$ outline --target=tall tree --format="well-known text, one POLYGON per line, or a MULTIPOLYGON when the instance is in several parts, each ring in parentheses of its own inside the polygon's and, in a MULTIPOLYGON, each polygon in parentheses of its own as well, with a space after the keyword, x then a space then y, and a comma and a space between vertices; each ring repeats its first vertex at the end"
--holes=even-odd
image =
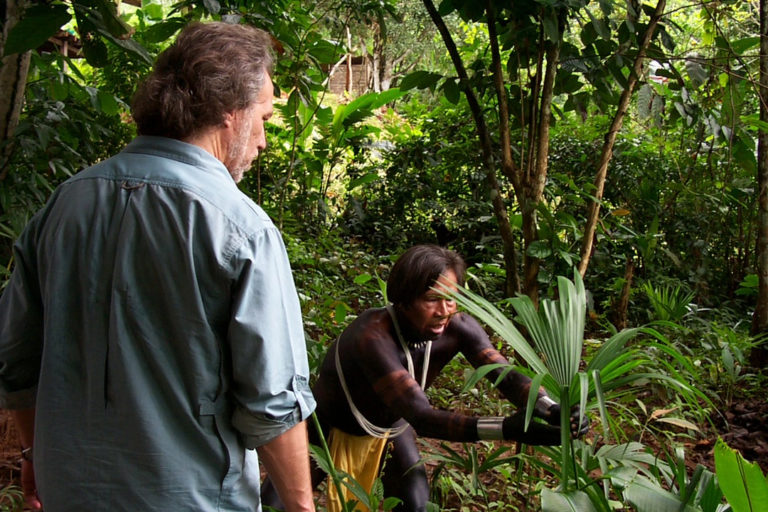
POLYGON ((592 251, 600 210, 600 202, 603 195, 608 169, 616 139, 628 110, 631 98, 642 73, 647 50, 665 9, 666 0, 659 0, 651 16, 641 40, 638 45, 637 52, 626 84, 621 94, 616 112, 604 141, 594 182, 594 198, 589 204, 586 223, 582 240, 578 269, 581 275, 585 275, 592 251))
MULTIPOLYGON (((602 161, 596 176, 596 188, 603 187, 614 142, 642 69, 644 54, 656 32, 666 1, 661 0, 654 9, 635 10, 633 1, 626 4, 630 14, 622 24, 618 22, 611 3, 599 2, 599 12, 585 0, 556 3, 545 1, 520 2, 508 5, 492 1, 447 0, 437 9, 432 0, 422 0, 441 35, 455 67, 456 77, 443 77, 442 89, 449 99, 460 90, 464 93, 477 130, 493 210, 499 226, 507 275, 505 292, 510 296, 521 291, 536 301, 538 297, 539 277, 543 245, 539 240, 539 211, 543 207, 549 161, 550 127, 556 110, 569 109, 585 112, 589 103, 597 103, 602 110, 619 104, 614 123, 606 134, 602 161), (445 17, 454 12, 463 20, 485 26, 489 42, 475 54, 463 56, 445 22, 445 17), (516 250, 517 236, 510 224, 508 211, 516 207, 522 218, 521 251, 516 250), (522 280, 518 275, 518 255, 522 252, 522 280), (507 180, 511 185, 511 193, 504 189, 507 180), (463 58, 475 59, 470 65, 465 64, 463 58)), ((434 87, 436 79, 430 75, 424 77, 422 86, 434 87)), ((599 212, 597 196, 591 217, 595 219, 599 212)), ((595 220, 588 223, 594 233, 595 220)))
MULTIPOLYGON (((760 119, 762 123, 758 134, 758 155, 757 168, 758 202, 757 258, 758 296, 752 323, 752 335, 768 333, 768 0, 760 0, 759 7, 760 29, 760 54, 758 95, 760 106, 760 119)), ((751 353, 751 363, 759 368, 763 368, 768 360, 768 348, 764 342, 751 353)))
MULTIPOLYGON (((6 0, 1 3, 0 12, 3 17, 2 35, 0 39, 0 53, 2 60, 0 71, 0 181, 8 173, 7 160, 12 147, 10 142, 21 112, 31 53, 45 42, 72 19, 68 6, 62 3, 37 3, 24 0, 6 0)), ((151 58, 144 48, 130 38, 132 30, 118 15, 116 4, 109 0, 83 0, 72 5, 78 31, 83 42, 85 56, 91 64, 98 67, 108 64, 106 40, 151 62, 151 58)))
POLYGON ((11 147, 8 143, 15 130, 22 107, 30 59, 30 51, 15 52, 11 47, 12 53, 6 53, 6 43, 12 28, 16 26, 25 8, 26 0, 4 0, 0 6, 2 19, 2 32, 0 36, 0 54, 3 58, 0 62, 0 98, 4 98, 0 102, 0 182, 4 179, 8 172, 7 161, 11 151, 11 147))
MULTIPOLYGON (((512 296, 520 291, 519 277, 517 273, 517 257, 515 247, 515 241, 504 200, 505 195, 502 191, 497 178, 494 161, 494 152, 491 137, 482 107, 470 84, 470 79, 452 36, 444 20, 435 7, 431 0, 423 0, 428 13, 437 27, 455 67, 458 78, 457 82, 465 94, 480 138, 482 159, 486 174, 495 216, 499 224, 503 246, 504 259, 507 272, 505 291, 507 295, 512 296)), ((512 147, 509 143, 509 131, 501 129, 502 140, 506 140, 507 147, 512 147)), ((502 93, 504 100, 500 106, 503 110, 506 106, 506 93, 502 93)), ((509 116, 502 115, 502 124, 509 116)))

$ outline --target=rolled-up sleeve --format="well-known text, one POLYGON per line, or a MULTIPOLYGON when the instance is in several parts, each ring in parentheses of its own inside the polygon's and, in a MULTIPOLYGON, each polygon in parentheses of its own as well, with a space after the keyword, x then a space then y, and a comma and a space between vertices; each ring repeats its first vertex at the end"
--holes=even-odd
POLYGON ((240 270, 233 297, 233 305, 228 337, 231 351, 233 374, 232 392, 236 402, 232 423, 242 434, 248 448, 255 448, 268 442, 308 417, 315 408, 315 401, 309 387, 309 372, 300 306, 286 252, 279 231, 272 224, 244 241, 236 257, 240 270))
POLYGON ((34 406, 43 344, 43 316, 38 282, 32 259, 34 252, 26 242, 32 238, 32 227, 28 227, 14 247, 15 269, 8 285, 0 298, 0 408, 11 409, 20 409, 34 406))

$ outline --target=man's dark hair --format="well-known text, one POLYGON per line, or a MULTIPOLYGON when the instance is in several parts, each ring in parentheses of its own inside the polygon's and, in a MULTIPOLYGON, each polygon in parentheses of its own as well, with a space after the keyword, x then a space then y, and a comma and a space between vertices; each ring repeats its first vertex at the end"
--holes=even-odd
POLYGON ((387 283, 387 292, 388 300, 396 305, 408 307, 420 296, 430 289, 444 272, 452 269, 456 275, 458 285, 463 287, 465 277, 466 265, 461 256, 454 251, 435 245, 427 244, 414 246, 409 249, 398 258, 391 271, 387 283))
POLYGON ((227 113, 245 109, 253 103, 270 75, 273 63, 272 40, 265 31, 249 26, 213 22, 191 24, 184 28, 172 45, 160 54, 151 74, 138 88, 132 102, 132 114, 138 128, 139 135, 152 135, 186 140, 211 127, 222 123, 227 113))

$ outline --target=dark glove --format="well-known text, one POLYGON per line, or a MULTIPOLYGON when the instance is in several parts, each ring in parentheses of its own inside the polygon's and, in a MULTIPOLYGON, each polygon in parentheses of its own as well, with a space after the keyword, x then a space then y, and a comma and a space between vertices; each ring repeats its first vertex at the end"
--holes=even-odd
MULTIPOLYGON (((551 425, 559 426, 560 422, 560 416, 561 408, 560 404, 554 403, 547 408, 542 407, 543 400, 537 400, 534 415, 543 419, 551 425)), ((571 434, 573 438, 578 438, 589 432, 590 423, 590 419, 585 413, 580 424, 579 423, 580 407, 577 405, 571 409, 570 421, 571 429, 571 434)))
POLYGON ((525 411, 519 411, 503 419, 502 430, 505 440, 512 440, 531 445, 538 445, 555 446, 560 444, 560 428, 535 421, 532 420, 528 426, 527 431, 524 431, 525 416, 525 411))

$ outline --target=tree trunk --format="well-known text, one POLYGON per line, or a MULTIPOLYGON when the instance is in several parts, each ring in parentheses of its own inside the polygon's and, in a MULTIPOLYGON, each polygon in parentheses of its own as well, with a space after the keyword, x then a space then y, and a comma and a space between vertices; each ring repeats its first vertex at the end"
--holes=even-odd
MULTIPOLYGON (((14 54, 4 57, 0 63, 0 182, 6 177, 8 172, 8 160, 12 151, 12 146, 6 143, 12 136, 18 123, 23 101, 31 52, 25 52, 21 54, 14 54)), ((18 21, 26 5, 26 0, 7 0, 2 3, 3 28, 0 37, 0 55, 4 54, 5 42, 9 31, 18 21)))
POLYGON ((374 23, 373 30, 373 43, 372 66, 372 90, 377 93, 382 91, 381 86, 382 66, 383 68, 384 60, 383 49, 385 44, 382 32, 382 26, 378 23, 374 23))
MULTIPOLYGON (((751 328, 751 334, 756 335, 768 332, 768 134, 765 129, 761 128, 758 135, 758 154, 757 173, 758 195, 757 260, 758 290, 758 297, 751 328)), ((760 64, 758 96, 760 104, 760 120, 768 123, 768 0, 760 0, 759 6, 760 12, 760 64)), ((768 360, 768 349, 764 340, 760 345, 754 348, 750 355, 750 363, 757 368, 763 368, 768 360)))
POLYGON ((635 265, 633 255, 626 258, 624 282, 620 295, 614 302, 612 314, 612 321, 617 330, 620 331, 626 328, 627 324, 628 310, 631 287, 634 274, 635 265))
POLYGON ((501 190, 496 175, 491 138, 485 120, 482 108, 469 84, 469 79, 457 48, 448 29, 431 0, 423 0, 424 5, 441 36, 451 58, 469 105, 480 141, 482 159, 490 192, 491 200, 495 216, 499 225, 506 271, 505 292, 506 296, 513 296, 520 291, 519 278, 517 272, 517 257, 514 237, 501 190))
POLYGON ((559 23, 559 40, 551 43, 546 52, 546 66, 539 104, 537 111, 538 115, 530 120, 537 125, 535 141, 530 142, 535 145, 534 161, 531 173, 527 175, 524 185, 524 199, 520 202, 523 213, 524 259, 524 292, 537 304, 538 302, 538 277, 540 265, 539 257, 531 256, 528 252, 528 247, 538 239, 538 223, 537 208, 543 196, 548 168, 548 154, 550 139, 550 127, 551 109, 555 79, 559 62, 560 48, 564 27, 564 23, 559 23))
POLYGON ((600 202, 603 196, 608 166, 612 156, 612 150, 626 114, 631 97, 639 78, 646 52, 656 28, 663 14, 666 4, 666 0, 659 0, 638 48, 637 54, 628 81, 627 85, 621 95, 617 111, 607 134, 606 134, 594 183, 595 190, 594 195, 595 199, 589 205, 587 217, 587 223, 585 227, 580 254, 580 261, 578 269, 581 275, 585 275, 592 252, 592 247, 600 211, 600 202))
POLYGON ((347 43, 347 58, 345 71, 345 91, 350 94, 352 91, 353 67, 352 64, 353 55, 352 54, 352 44, 351 33, 348 26, 346 27, 347 43))

